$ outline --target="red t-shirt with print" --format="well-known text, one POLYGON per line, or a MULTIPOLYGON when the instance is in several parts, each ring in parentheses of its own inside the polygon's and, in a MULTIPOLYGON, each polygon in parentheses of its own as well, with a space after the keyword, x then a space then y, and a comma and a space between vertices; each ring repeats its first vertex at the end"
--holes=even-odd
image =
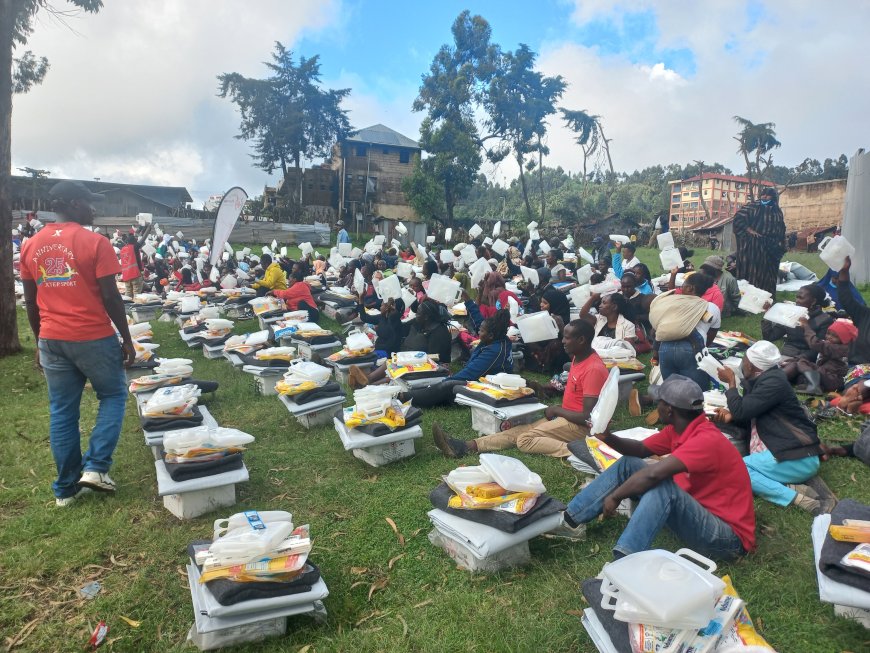
POLYGON ((593 351, 589 356, 581 361, 572 362, 568 375, 568 380, 565 387, 562 404, 565 409, 583 413, 583 397, 595 397, 600 394, 602 388, 608 377, 608 371, 598 354, 593 351))
POLYGON ((114 335, 115 331, 103 303, 97 279, 118 274, 120 270, 120 264, 108 239, 85 229, 75 221, 47 225, 23 245, 21 253, 21 279, 34 281, 37 286, 37 305, 40 315, 40 338, 73 341, 94 340, 114 335))
POLYGON ((746 465, 735 447, 705 415, 701 415, 691 422, 681 435, 670 425, 659 432, 643 440, 643 445, 656 455, 671 454, 684 464, 688 471, 673 476, 675 483, 690 495, 707 510, 729 525, 739 538, 747 552, 755 549, 755 518, 752 489, 746 465))

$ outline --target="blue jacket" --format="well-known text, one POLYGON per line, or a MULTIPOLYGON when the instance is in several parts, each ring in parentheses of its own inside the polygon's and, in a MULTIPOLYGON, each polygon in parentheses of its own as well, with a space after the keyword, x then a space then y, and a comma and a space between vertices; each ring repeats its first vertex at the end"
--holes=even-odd
POLYGON ((502 372, 510 373, 513 369, 512 344, 510 340, 505 339, 482 347, 478 346, 471 354, 470 358, 465 367, 445 380, 461 380, 465 381, 476 380, 486 375, 502 372))
POLYGON ((338 233, 338 237, 337 242, 340 243, 350 243, 351 241, 347 231, 345 229, 341 229, 338 233))

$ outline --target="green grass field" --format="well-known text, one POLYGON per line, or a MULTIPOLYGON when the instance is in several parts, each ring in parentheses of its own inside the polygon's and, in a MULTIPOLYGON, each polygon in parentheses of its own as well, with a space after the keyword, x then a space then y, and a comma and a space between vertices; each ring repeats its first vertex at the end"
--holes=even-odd
MULTIPOLYGON (((252 479, 239 487, 237 507, 182 523, 164 509, 156 493, 154 466, 131 399, 112 473, 120 487, 116 496, 90 496, 68 508, 56 509, 50 487, 55 472, 48 445, 48 409, 44 381, 33 365, 34 343, 21 313, 24 353, 0 361, 3 430, 7 453, 0 464, 0 631, 13 651, 82 651, 95 624, 103 618, 110 626, 106 651, 181 651, 193 617, 184 569, 187 542, 210 536, 213 519, 243 509, 287 509, 299 524, 310 522, 314 541, 312 560, 319 565, 330 590, 327 624, 319 625, 305 617, 291 618, 287 637, 237 649, 241 651, 594 651, 577 615, 585 606, 578 588, 583 579, 598 574, 625 522, 622 516, 591 526, 584 544, 537 538, 530 543, 534 562, 525 568, 496 575, 475 575, 459 570, 445 554, 428 543, 428 493, 456 463, 440 457, 429 432, 436 421, 457 435, 471 437, 469 411, 456 407, 427 410, 416 457, 377 470, 345 453, 331 425, 304 431, 275 398, 256 395, 250 376, 234 369, 224 360, 208 360, 183 345, 174 326, 153 322, 160 356, 193 357, 196 378, 220 380, 220 390, 203 401, 221 425, 237 427, 257 436, 245 457, 252 479), (103 589, 93 600, 78 599, 75 590, 95 579, 103 589), (404 541, 393 532, 385 518, 393 519, 404 541)), ((815 653, 867 650, 870 634, 855 623, 835 618, 831 606, 819 603, 810 540, 810 514, 757 501, 759 549, 746 559, 719 567, 731 576, 765 638, 782 653, 815 653)), ((838 496, 870 503, 870 471, 856 459, 825 462, 820 475, 838 496)), ((514 453, 542 476, 550 493, 568 501, 585 477, 558 460, 514 453)), ((859 420, 823 423, 822 436, 828 440, 854 440, 859 420)), ((88 390, 83 403, 82 428, 86 434, 95 421, 96 397, 88 390)), ((760 336, 758 317, 727 320, 725 326, 760 336)), ((616 429, 641 424, 623 409, 616 415, 616 429)), ((641 250, 641 257, 659 271, 656 251, 641 250)), ((791 256, 820 271, 816 256, 791 256)), ((665 534, 657 544, 674 551, 678 544, 665 534)), ((255 322, 240 322, 237 330, 255 330, 255 322)), ((696 253, 698 264, 707 252, 696 253)))

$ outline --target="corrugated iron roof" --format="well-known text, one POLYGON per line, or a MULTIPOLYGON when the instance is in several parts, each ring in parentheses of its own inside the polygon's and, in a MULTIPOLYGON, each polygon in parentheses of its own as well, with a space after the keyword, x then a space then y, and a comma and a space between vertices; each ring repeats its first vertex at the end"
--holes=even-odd
MULTIPOLYGON (((706 172, 701 176, 697 175, 683 180, 673 180, 668 182, 669 184, 699 181, 703 176, 703 179, 721 179, 727 181, 732 181, 745 183, 749 183, 749 178, 745 177, 719 173, 706 172)), ((753 185, 775 186, 775 183, 765 180, 758 181, 760 180, 753 179, 752 181, 753 185)))
POLYGON ((358 130, 354 135, 347 138, 347 142, 356 142, 370 144, 387 145, 417 149, 421 149, 419 143, 409 138, 382 124, 377 124, 366 128, 358 130))
POLYGON ((826 232, 835 230, 837 225, 832 225, 825 227, 809 227, 796 231, 798 239, 807 238, 808 236, 826 232))
POLYGON ((702 231, 718 229, 723 227, 724 225, 733 220, 734 216, 733 214, 731 215, 721 216, 712 220, 704 222, 689 229, 691 231, 702 231))

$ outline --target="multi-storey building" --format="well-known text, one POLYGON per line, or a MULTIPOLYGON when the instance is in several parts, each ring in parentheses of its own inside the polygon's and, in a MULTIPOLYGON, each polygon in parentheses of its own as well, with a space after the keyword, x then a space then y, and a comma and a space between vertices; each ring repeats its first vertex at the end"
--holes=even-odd
MULTIPOLYGON (((745 177, 715 173, 705 173, 685 180, 670 181, 670 202, 669 217, 671 228, 678 231, 696 228, 708 221, 717 222, 731 216, 748 201, 749 179, 745 177)), ((752 180, 757 195, 758 186, 773 186, 772 182, 752 180)))

